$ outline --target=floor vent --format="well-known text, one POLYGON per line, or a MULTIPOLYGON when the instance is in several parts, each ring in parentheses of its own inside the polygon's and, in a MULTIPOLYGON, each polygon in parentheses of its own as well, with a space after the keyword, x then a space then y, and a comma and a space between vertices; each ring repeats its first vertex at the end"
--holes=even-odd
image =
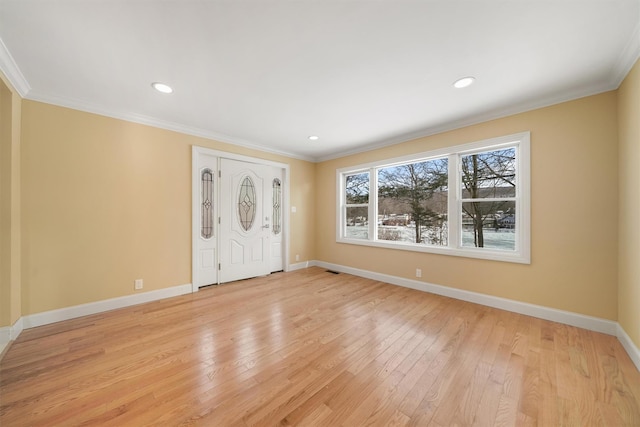
POLYGON ((326 272, 334 274, 340 274, 339 272, 331 270, 326 270, 326 272))

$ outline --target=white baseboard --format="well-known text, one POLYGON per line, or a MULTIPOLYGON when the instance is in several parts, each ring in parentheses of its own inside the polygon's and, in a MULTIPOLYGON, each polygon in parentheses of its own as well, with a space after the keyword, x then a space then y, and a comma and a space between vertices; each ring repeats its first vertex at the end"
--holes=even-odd
POLYGON ((24 328, 24 324, 23 319, 21 316, 14 324, 11 329, 11 335, 10 340, 15 340, 20 334, 24 328))
POLYGON ((15 322, 13 326, 0 328, 0 354, 2 354, 4 350, 8 345, 12 341, 16 339, 23 330, 23 321, 22 317, 15 322))
POLYGON ((634 343, 623 328, 618 324, 616 336, 639 371, 640 371, 640 348, 636 347, 634 343))
POLYGON ((2 353, 7 346, 11 340, 11 327, 0 327, 0 354, 3 354, 2 353))
POLYGON ((44 325, 111 310, 167 298, 186 294, 192 292, 192 284, 185 284, 177 286, 141 293, 120 297, 59 309, 23 316, 22 320, 25 329, 44 325))
MULTIPOLYGON (((354 268, 320 261, 306 261, 300 263, 290 264, 287 271, 293 271, 315 266, 383 282, 492 307, 603 333, 617 337, 640 372, 640 350, 617 322, 585 315, 463 290, 354 268)), ((21 317, 13 326, 0 328, 0 355, 12 339, 16 339, 22 330, 83 316, 181 295, 193 292, 192 284, 186 284, 173 287, 64 308, 21 317)))
POLYGON ((304 261, 306 262, 302 262, 293 264, 289 264, 288 269, 285 271, 289 272, 307 268, 312 266, 314 265, 309 262, 311 261, 304 261))
POLYGON ((358 276, 396 285, 466 301, 504 310, 548 320, 616 336, 618 329, 618 322, 546 307, 473 292, 389 275, 319 261, 315 261, 314 264, 321 267, 358 276))
POLYGON ((640 350, 624 330, 618 322, 542 306, 512 300, 434 284, 354 268, 320 261, 309 261, 310 266, 317 266, 328 269, 374 280, 453 298, 530 316, 565 324, 610 335, 616 336, 636 367, 640 372, 640 350))

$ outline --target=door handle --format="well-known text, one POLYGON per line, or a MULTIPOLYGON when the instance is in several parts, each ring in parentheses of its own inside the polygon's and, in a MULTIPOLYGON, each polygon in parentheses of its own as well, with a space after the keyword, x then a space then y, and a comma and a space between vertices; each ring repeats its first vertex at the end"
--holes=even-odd
POLYGON ((267 224, 261 227, 264 229, 268 229, 270 227, 269 224, 267 224))

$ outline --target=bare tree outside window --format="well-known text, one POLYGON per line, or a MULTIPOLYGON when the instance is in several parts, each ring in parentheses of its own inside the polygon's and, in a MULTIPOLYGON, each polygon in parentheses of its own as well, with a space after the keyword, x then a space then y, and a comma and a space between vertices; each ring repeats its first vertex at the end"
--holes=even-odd
POLYGON ((413 231, 412 239, 415 244, 446 245, 448 236, 447 229, 447 204, 448 162, 447 158, 441 158, 383 168, 378 170, 378 212, 380 219, 378 238, 384 240, 409 240, 398 237, 398 233, 394 233, 384 226, 402 227, 413 231))
POLYGON ((351 238, 368 239, 368 228, 369 218, 368 210, 370 186, 369 172, 364 172, 346 176, 345 183, 345 207, 346 211, 345 215, 346 221, 346 236, 351 238))
POLYGON ((348 175, 346 178, 346 182, 345 191, 347 204, 367 204, 369 201, 369 172, 359 173, 360 174, 348 175))
POLYGON ((512 249, 516 246, 514 239, 509 234, 501 234, 497 233, 501 231, 514 233, 516 226, 516 148, 509 148, 461 156, 462 208, 463 246, 487 247, 501 249, 512 249), (497 236, 490 242, 485 240, 485 229, 493 230, 492 236, 497 236), (470 233, 474 239, 466 238, 470 233))

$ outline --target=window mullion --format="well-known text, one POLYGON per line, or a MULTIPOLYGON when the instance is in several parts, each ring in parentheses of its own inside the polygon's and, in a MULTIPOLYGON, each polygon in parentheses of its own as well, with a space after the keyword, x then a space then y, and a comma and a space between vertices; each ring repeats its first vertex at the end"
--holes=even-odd
POLYGON ((347 174, 341 174, 338 183, 339 188, 340 206, 340 214, 337 220, 340 228, 338 235, 341 238, 346 238, 347 234, 346 230, 347 218, 347 211, 348 205, 345 191, 346 187, 347 174))
POLYGON ((519 197, 503 197, 501 198, 468 198, 460 199, 461 202, 499 202, 512 201, 517 202, 518 198, 519 197))
POLYGON ((460 171, 459 156, 456 154, 452 154, 448 156, 448 215, 447 219, 448 223, 448 246, 452 248, 460 248, 460 229, 461 203, 460 199, 461 195, 459 171, 460 171))
POLYGON ((377 172, 376 168, 371 168, 369 172, 370 176, 369 183, 370 181, 369 200, 369 240, 377 240, 377 230, 378 194, 378 181, 377 172))

